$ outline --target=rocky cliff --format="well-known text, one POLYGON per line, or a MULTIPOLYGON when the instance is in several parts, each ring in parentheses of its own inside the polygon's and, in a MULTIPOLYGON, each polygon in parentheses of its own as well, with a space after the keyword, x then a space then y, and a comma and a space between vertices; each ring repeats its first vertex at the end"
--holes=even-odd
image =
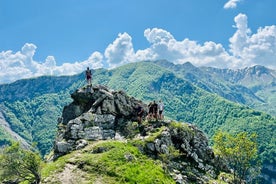
MULTIPOLYGON (((168 174, 176 183, 207 183, 218 179, 223 180, 228 180, 220 175, 221 172, 230 172, 223 162, 216 157, 213 151, 208 144, 208 140, 204 133, 195 126, 191 124, 183 123, 177 123, 170 121, 157 121, 151 122, 145 121, 141 124, 137 124, 137 106, 141 105, 147 113, 147 105, 141 101, 129 96, 122 91, 112 91, 103 86, 96 86, 92 88, 88 87, 79 89, 71 95, 74 101, 63 109, 62 117, 59 120, 59 127, 54 146, 54 161, 63 155, 68 154, 77 150, 81 150, 98 141, 102 140, 106 141, 111 140, 123 141, 138 140, 134 145, 138 147, 140 152, 147 157, 152 159, 162 161, 164 172, 168 174)), ((109 149, 100 147, 91 151, 93 153, 100 153, 108 151, 109 149)), ((135 156, 126 151, 124 156, 130 163, 135 156)), ((82 161, 81 167, 82 169, 84 164, 82 161)))
POLYGON ((65 154, 73 150, 81 148, 87 144, 87 141, 114 139, 116 135, 127 137, 129 133, 124 129, 129 124, 137 120, 137 109, 138 105, 142 106, 146 113, 147 111, 147 105, 140 101, 128 96, 122 91, 111 91, 103 86, 96 86, 92 88, 88 87, 79 89, 72 94, 71 95, 74 101, 63 109, 62 117, 58 119, 59 125, 58 134, 54 145, 55 157, 65 154))

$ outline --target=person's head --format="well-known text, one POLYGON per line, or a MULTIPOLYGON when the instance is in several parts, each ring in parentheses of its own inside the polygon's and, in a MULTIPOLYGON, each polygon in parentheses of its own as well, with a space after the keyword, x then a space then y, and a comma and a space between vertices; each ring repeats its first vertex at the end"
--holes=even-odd
POLYGON ((89 67, 87 67, 87 70, 89 70, 89 67))

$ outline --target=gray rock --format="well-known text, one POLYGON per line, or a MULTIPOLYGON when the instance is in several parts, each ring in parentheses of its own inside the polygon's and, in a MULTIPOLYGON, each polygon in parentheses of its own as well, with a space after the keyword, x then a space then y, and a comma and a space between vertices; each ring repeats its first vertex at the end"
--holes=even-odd
POLYGON ((153 143, 147 143, 146 146, 146 148, 152 152, 155 152, 156 151, 155 146, 155 144, 153 143))
POLYGON ((170 151, 169 153, 169 149, 167 145, 163 144, 162 143, 160 150, 160 152, 164 154, 169 155, 170 151))
POLYGON ((70 150, 71 152, 71 145, 69 143, 65 142, 58 142, 55 144, 55 148, 58 153, 63 153, 61 154, 68 153, 70 150))
POLYGON ((127 154, 124 155, 124 156, 127 161, 131 161, 135 159, 135 156, 129 153, 127 154))
POLYGON ((83 148, 88 145, 88 142, 86 140, 82 139, 81 139, 77 141, 76 142, 76 150, 82 149, 83 148))
MULTIPOLYGON (((139 103, 147 112, 147 105, 136 99, 128 96, 122 91, 111 91, 103 86, 93 86, 93 88, 83 88, 75 91, 71 96, 74 101, 63 109, 62 117, 59 121, 59 127, 56 138, 54 148, 54 158, 68 153, 74 150, 82 149, 87 145, 89 141, 106 140, 112 139, 123 140, 131 136, 137 138, 136 135, 142 132, 149 136, 151 131, 156 133, 156 129, 162 126, 166 126, 153 140, 139 146, 139 150, 150 157, 162 160, 165 168, 174 179, 176 183, 205 183, 212 177, 216 179, 218 171, 229 171, 225 164, 219 157, 215 157, 213 150, 208 145, 208 140, 204 133, 195 126, 191 124, 183 124, 183 127, 178 127, 169 126, 169 122, 159 122, 147 127, 144 125, 138 125, 132 122, 137 122, 136 109, 139 103)), ((124 156, 127 161, 132 161, 136 158, 131 154, 127 152, 124 156)), ((92 153, 99 153, 105 151, 106 148, 100 148, 92 153)), ((141 140, 146 138, 144 136, 141 140)))
POLYGON ((84 129, 85 135, 85 137, 84 138, 88 140, 101 140, 103 137, 102 133, 103 135, 102 129, 98 126, 92 126, 94 127, 89 127, 84 129))

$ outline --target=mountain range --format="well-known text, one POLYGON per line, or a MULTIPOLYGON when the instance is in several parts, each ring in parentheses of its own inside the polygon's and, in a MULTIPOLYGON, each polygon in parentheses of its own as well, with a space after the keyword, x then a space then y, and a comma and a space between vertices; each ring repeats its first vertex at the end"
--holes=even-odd
MULTIPOLYGON (((168 61, 164 60, 157 61, 146 61, 128 64, 111 70, 99 69, 93 71, 93 84, 101 84, 115 90, 122 90, 133 96, 146 102, 162 99, 165 105, 165 117, 167 118, 194 124, 204 131, 211 140, 214 133, 219 129, 233 133, 244 131, 251 133, 256 132, 258 136, 259 152, 264 164, 263 167, 263 173, 271 177, 275 176, 276 154, 275 136, 276 134, 276 121, 275 117, 276 113, 276 71, 262 66, 255 66, 237 70, 212 68, 208 67, 196 67, 189 63, 185 63, 181 65, 175 65, 168 61)), ((13 83, 0 85, 0 145, 4 145, 15 139, 23 142, 26 147, 35 142, 39 151, 43 155, 48 154, 52 148, 54 138, 57 131, 57 119, 61 116, 63 108, 71 102, 70 95, 75 90, 85 85, 85 78, 84 73, 72 76, 45 76, 36 78, 20 80, 13 83)))

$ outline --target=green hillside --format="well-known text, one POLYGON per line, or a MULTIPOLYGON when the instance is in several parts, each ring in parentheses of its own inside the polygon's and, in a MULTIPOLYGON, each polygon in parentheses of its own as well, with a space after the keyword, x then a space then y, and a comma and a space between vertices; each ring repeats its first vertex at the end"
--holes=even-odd
POLYGON ((125 89, 129 95, 138 97, 145 101, 149 101, 162 99, 165 104, 165 115, 170 118, 180 121, 189 122, 196 124, 211 138, 218 129, 221 129, 229 132, 236 133, 242 131, 255 132, 259 135, 258 138, 260 146, 261 155, 263 155, 264 161, 270 163, 275 163, 276 153, 275 137, 276 133, 276 118, 266 114, 232 102, 211 93, 205 91, 180 78, 166 69, 149 62, 143 62, 124 66, 111 71, 110 72, 113 80, 111 80, 106 84, 115 89, 125 89), (114 82, 116 81, 121 81, 118 83, 114 82))
POLYGON ((221 69, 209 67, 195 67, 189 62, 182 64, 175 65, 168 61, 164 60, 159 60, 154 62, 156 64, 160 66, 164 67, 178 75, 179 77, 184 79, 190 82, 194 85, 198 87, 211 93, 214 93, 218 95, 231 101, 239 103, 253 108, 257 110, 266 112, 274 116, 276 115, 276 99, 275 95, 276 85, 276 71, 260 66, 247 67, 247 68, 235 70, 231 69, 221 69))
MULTIPOLYGON (((188 122, 195 124, 207 134, 211 138, 217 130, 221 129, 233 133, 243 131, 252 132, 256 132, 258 136, 260 154, 265 163, 270 163, 275 165, 276 151, 275 139, 276 131, 276 118, 266 114, 235 103, 225 99, 188 81, 182 76, 167 67, 158 65, 152 62, 140 62, 138 63, 132 63, 109 71, 104 69, 94 70, 93 84, 100 84, 116 90, 124 90, 130 95, 147 102, 162 99, 165 105, 165 116, 168 118, 188 122)), ((47 154, 51 149, 56 130, 57 120, 61 114, 63 107, 71 102, 70 94, 79 87, 85 85, 84 77, 82 73, 80 75, 64 77, 41 77, 33 79, 21 80, 11 84, 4 85, 0 85, 0 102, 4 109, 5 120, 9 123, 13 131, 20 135, 29 142, 35 142, 42 155, 47 154)), ((5 142, 9 136, 0 133, 0 141, 5 142)))

